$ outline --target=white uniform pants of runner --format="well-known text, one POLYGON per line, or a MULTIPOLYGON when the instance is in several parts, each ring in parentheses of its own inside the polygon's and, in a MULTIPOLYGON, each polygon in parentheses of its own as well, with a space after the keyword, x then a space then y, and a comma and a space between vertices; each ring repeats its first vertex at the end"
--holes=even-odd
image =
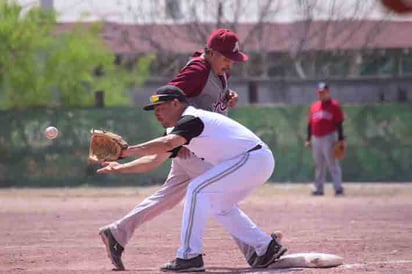
POLYGON ((326 175, 326 167, 328 167, 330 173, 333 181, 333 186, 335 191, 342 191, 342 175, 340 166, 339 161, 334 158, 333 153, 333 147, 336 141, 336 132, 325 136, 320 137, 312 136, 312 148, 313 158, 315 162, 315 181, 314 183, 315 191, 322 192, 324 191, 324 186, 326 175))
POLYGON ((246 197, 259 186, 265 183, 270 177, 273 172, 275 163, 272 153, 265 145, 261 149, 242 154, 232 159, 223 162, 215 166, 196 178, 189 184, 186 196, 182 222, 181 245, 177 252, 177 257, 186 259, 194 257, 202 253, 203 245, 202 245, 205 226, 210 212, 224 228, 237 240, 253 248, 259 257, 265 253, 268 245, 272 239, 271 237, 259 229, 238 206, 238 203, 246 197))

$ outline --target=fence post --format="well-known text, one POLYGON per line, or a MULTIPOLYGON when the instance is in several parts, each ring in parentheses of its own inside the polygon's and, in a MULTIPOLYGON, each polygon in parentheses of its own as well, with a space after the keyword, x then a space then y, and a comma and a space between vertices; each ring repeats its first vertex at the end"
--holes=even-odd
POLYGON ((407 91, 403 88, 398 87, 398 102, 406 102, 407 100, 407 91))
POLYGON ((249 103, 252 104, 258 103, 258 85, 256 81, 250 81, 248 84, 248 95, 249 103))
POLYGON ((99 91, 95 91, 95 107, 100 108, 104 108, 104 91, 100 90, 99 91))

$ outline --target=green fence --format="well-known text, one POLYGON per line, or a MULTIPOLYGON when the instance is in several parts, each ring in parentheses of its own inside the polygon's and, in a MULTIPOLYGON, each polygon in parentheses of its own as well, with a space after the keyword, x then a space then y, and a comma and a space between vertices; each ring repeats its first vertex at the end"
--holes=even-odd
MULTIPOLYGON (((412 181, 412 104, 385 104, 380 105, 344 106, 345 117, 344 130, 348 144, 347 157, 342 161, 343 177, 344 181, 412 181)), ((274 151, 276 155, 276 169, 272 181, 312 181, 314 172, 314 167, 311 152, 302 146, 306 137, 306 117, 309 106, 294 106, 292 107, 260 108, 250 108, 238 110, 231 115, 239 121, 247 125, 257 133, 274 151)))
MULTIPOLYGON (((162 183, 168 171, 169 163, 148 174, 124 175, 95 175, 96 166, 87 163, 89 132, 91 128, 112 130, 124 136, 129 143, 138 143, 162 134, 162 129, 153 116, 153 112, 145 112, 135 108, 115 108, 113 109, 88 109, 15 111, 0 112, 1 131, 0 136, 0 186, 72 186, 88 184, 93 185, 145 185, 162 183), (56 125, 60 131, 59 137, 54 140, 47 140, 42 133, 48 125, 56 125)), ((412 104, 388 104, 386 105, 344 106, 346 120, 344 124, 345 134, 348 138, 348 149, 347 156, 342 162, 344 181, 412 181, 412 104)), ((287 107, 245 107, 234 110, 230 113, 231 117, 246 125, 261 137, 274 150, 276 157, 276 169, 271 180, 278 182, 304 182, 311 181, 313 176, 313 164, 311 153, 303 147, 306 131, 306 114, 309 106, 289 106, 287 107)))

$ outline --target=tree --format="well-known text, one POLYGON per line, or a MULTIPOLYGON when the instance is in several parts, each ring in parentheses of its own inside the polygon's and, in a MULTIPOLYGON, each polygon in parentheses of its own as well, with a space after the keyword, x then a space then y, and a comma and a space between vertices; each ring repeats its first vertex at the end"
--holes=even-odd
POLYGON ((292 25, 287 34, 288 37, 278 37, 282 39, 288 38, 289 44, 287 52, 296 74, 300 78, 323 78, 332 76, 346 76, 352 73, 358 73, 354 67, 357 67, 361 54, 361 50, 372 44, 373 45, 374 40, 384 28, 384 24, 390 16, 390 12, 381 10, 379 19, 375 20, 372 26, 366 23, 371 13, 376 12, 380 7, 376 1, 362 1, 358 0, 348 1, 331 0, 327 1, 305 0, 296 0, 294 3, 296 12, 299 16, 300 20, 292 25), (350 43, 354 38, 359 40, 362 45, 360 48, 351 49, 350 43))
POLYGON ((137 70, 130 71, 123 67, 115 64, 114 55, 100 37, 101 29, 101 24, 79 25, 63 31, 56 31, 57 23, 55 14, 50 11, 45 11, 38 8, 32 8, 26 14, 22 15, 22 7, 14 1, 0 1, 0 108, 21 108, 57 105, 62 106, 89 106, 93 103, 94 91, 99 90, 106 90, 106 105, 115 105, 130 104, 130 99, 126 91, 129 86, 141 84, 148 76, 148 68, 153 56, 140 56, 137 70))
POLYGON ((43 76, 39 74, 37 67, 38 63, 37 61, 40 57, 37 53, 44 50, 52 42, 48 35, 52 30, 55 20, 54 15, 50 13, 43 13, 36 9, 31 10, 24 18, 20 17, 21 11, 21 7, 14 2, 2 1, 0 5, 0 42, 0 95, 2 96, 1 107, 21 105, 28 101, 38 104, 44 103, 50 100, 51 96, 50 92, 43 92, 41 89, 47 79, 43 76))
MULTIPOLYGON (((242 47, 247 48, 252 61, 234 68, 233 75, 250 76, 262 78, 274 77, 315 78, 320 77, 356 75, 359 62, 362 58, 359 47, 352 51, 348 45, 353 37, 362 43, 365 48, 373 44, 374 40, 384 28, 387 20, 394 15, 383 9, 376 0, 353 0, 349 1, 333 0, 257 0, 253 1, 243 0, 200 0, 194 1, 160 0, 144 1, 122 0, 119 4, 123 3, 126 7, 121 19, 136 23, 141 28, 146 28, 147 35, 141 35, 138 41, 143 41, 168 58, 168 45, 160 43, 152 29, 153 25, 164 25, 163 37, 167 35, 170 39, 190 42, 194 44, 203 45, 212 29, 220 27, 226 27, 241 33, 242 47), (270 51, 273 45, 281 44, 276 51, 270 51), (365 26, 365 21, 375 18, 371 24, 365 26), (172 28, 176 25, 185 26, 185 28, 172 28), (340 43, 329 43, 334 39, 340 43), (371 14, 380 14, 372 18, 371 14)), ((133 35, 124 35, 125 43, 131 42, 133 35)), ((132 30, 125 28, 125 33, 132 30)), ((157 61, 162 62, 160 57, 157 61)))

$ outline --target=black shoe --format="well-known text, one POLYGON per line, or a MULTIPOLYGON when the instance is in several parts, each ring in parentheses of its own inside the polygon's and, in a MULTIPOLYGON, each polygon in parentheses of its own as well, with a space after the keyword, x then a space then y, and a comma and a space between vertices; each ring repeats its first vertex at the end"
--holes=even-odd
POLYGON ((159 269, 162 271, 179 272, 204 272, 205 270, 202 256, 201 254, 191 259, 183 259, 177 258, 167 263, 159 269))
MULTIPOLYGON (((279 231, 275 231, 270 234, 271 238, 277 240, 278 243, 280 243, 283 236, 283 234, 279 231)), ((255 263, 256 258, 258 257, 256 253, 255 251, 247 261, 252 268, 255 263)))
POLYGON ((319 191, 315 190, 317 191, 312 191, 311 194, 313 196, 323 196, 324 194, 324 192, 323 191, 319 191))
POLYGON ((100 235, 102 240, 105 245, 108 257, 110 258, 112 263, 115 267, 113 270, 121 271, 126 269, 125 268, 121 260, 121 256, 124 250, 124 248, 116 241, 111 232, 109 228, 105 228, 100 230, 99 235, 100 235))
POLYGON ((335 196, 344 196, 344 190, 342 189, 335 191, 335 196))
POLYGON ((251 266, 254 268, 265 268, 267 267, 278 259, 287 252, 287 248, 283 247, 277 240, 273 232, 272 235, 272 239, 270 243, 265 254, 261 256, 257 256, 251 266))

